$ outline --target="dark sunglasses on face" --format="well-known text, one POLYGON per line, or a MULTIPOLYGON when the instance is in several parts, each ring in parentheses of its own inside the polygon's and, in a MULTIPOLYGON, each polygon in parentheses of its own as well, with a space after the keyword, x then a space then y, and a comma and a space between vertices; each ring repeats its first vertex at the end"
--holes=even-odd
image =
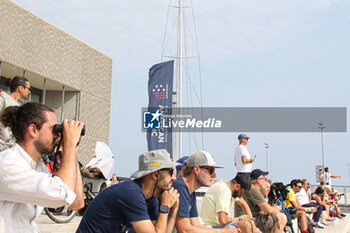
POLYGON ((215 168, 211 167, 201 167, 199 168, 208 170, 209 174, 211 175, 215 172, 215 168))
POLYGON ((168 171, 171 176, 174 174, 174 169, 172 168, 164 168, 159 170, 164 171, 168 171))
POLYGON ((32 87, 30 86, 31 87, 23 86, 24 89, 28 89, 31 93, 32 90, 32 87))
POLYGON ((298 188, 302 188, 304 186, 297 186, 298 188))

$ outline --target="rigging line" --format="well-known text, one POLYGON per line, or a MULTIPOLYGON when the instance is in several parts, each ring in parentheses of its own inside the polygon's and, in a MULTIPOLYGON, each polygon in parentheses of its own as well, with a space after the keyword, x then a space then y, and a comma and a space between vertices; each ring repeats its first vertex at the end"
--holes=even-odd
MULTIPOLYGON (((187 32, 194 46, 198 53, 199 50, 197 41, 196 30, 195 32, 196 28, 196 27, 195 23, 193 7, 191 7, 193 19, 192 19, 193 21, 194 33, 190 32, 192 31, 190 30, 185 31, 187 32), (195 36, 192 35, 194 34, 195 36)), ((188 23, 188 26, 190 29, 190 23, 188 23)), ((184 19, 184 23, 186 23, 187 23, 187 21, 185 22, 185 20, 184 19)))
MULTIPOLYGON (((163 57, 167 57, 165 54, 164 56, 165 50, 168 46, 168 44, 171 38, 172 33, 173 34, 175 26, 177 25, 177 21, 175 20, 172 21, 174 22, 171 28, 167 39, 166 36, 166 32, 165 32, 163 44, 162 59, 163 57)), ((171 53, 171 54, 175 54, 175 51, 174 51, 172 52, 171 53)), ((170 20, 167 20, 166 24, 168 25, 168 21, 170 20)), ((173 50, 177 48, 175 47, 173 47, 173 50)), ((165 31, 167 31, 166 29, 165 31)))
POLYGON ((193 140, 194 143, 196 148, 199 148, 197 142, 196 137, 194 137, 194 133, 195 135, 194 131, 192 134, 189 134, 192 136, 193 140))
POLYGON ((172 0, 169 0, 169 3, 167 13, 166 23, 163 37, 163 42, 161 56, 161 61, 163 61, 163 57, 165 48, 165 44, 166 36, 167 29, 169 16, 170 6, 170 1, 172 0))
MULTIPOLYGON (((194 91, 193 92, 199 101, 200 103, 201 101, 198 94, 197 95, 196 89, 195 89, 193 84, 191 80, 192 79, 189 79, 190 85, 188 86, 192 88, 190 89, 194 91)), ((190 76, 187 70, 185 69, 186 74, 190 76)))
MULTIPOLYGON (((192 9, 192 13, 194 25, 194 29, 195 31, 197 48, 198 58, 199 75, 200 87, 200 100, 201 114, 202 119, 203 117, 203 98, 202 83, 201 66, 200 58, 199 45, 197 35, 197 29, 195 20, 193 6, 192 9)), ((203 128, 202 131, 202 147, 204 150, 204 137, 203 128)), ((193 5, 193 4, 192 0, 191 1, 191 5, 193 5)))

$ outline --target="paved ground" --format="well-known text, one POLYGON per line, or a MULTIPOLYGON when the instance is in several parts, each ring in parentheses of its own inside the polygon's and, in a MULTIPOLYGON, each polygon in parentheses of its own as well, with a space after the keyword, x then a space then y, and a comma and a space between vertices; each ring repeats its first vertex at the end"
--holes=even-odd
POLYGON ((80 222, 82 217, 80 216, 75 216, 72 220, 71 222, 67 223, 59 224, 54 222, 44 213, 38 217, 35 221, 38 226, 38 229, 40 233, 72 233, 76 231, 80 222))
MULTIPOLYGON (((69 223, 63 224, 59 224, 55 223, 44 214, 43 214, 39 216, 39 217, 36 221, 38 228, 41 233, 71 233, 75 232, 81 220, 81 216, 77 216, 69 223)), ((343 219, 339 220, 338 224, 335 226, 326 226, 325 229, 316 229, 316 233, 350 233, 350 214, 347 214, 347 217, 343 219)))

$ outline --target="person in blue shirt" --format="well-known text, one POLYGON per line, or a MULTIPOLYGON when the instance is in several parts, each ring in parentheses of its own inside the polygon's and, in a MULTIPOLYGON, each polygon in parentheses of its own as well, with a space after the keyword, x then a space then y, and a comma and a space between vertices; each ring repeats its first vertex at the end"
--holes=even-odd
POLYGON ((181 176, 182 176, 182 171, 184 167, 183 165, 184 163, 188 158, 188 156, 185 156, 181 158, 176 161, 176 162, 180 164, 181 165, 176 166, 176 177, 181 176))
POLYGON ((211 186, 213 179, 216 177, 215 168, 223 168, 223 166, 217 165, 209 152, 203 151, 199 151, 192 153, 184 163, 183 176, 179 176, 176 181, 173 182, 173 185, 180 195, 179 202, 179 208, 176 219, 176 231, 180 233, 189 232, 194 233, 217 232, 224 233, 222 232, 233 233, 239 232, 234 226, 230 225, 222 229, 217 229, 211 228, 200 223, 197 210, 195 189, 196 190, 201 187, 207 187, 211 186))
POLYGON ((77 233, 86 233, 127 232, 146 233, 165 232, 169 233, 173 231, 179 203, 179 193, 172 187, 172 183, 175 178, 173 174, 173 168, 178 164, 171 161, 169 153, 165 150, 154 150, 143 154, 139 156, 139 169, 130 177, 135 179, 127 181, 111 186, 99 194, 89 205, 84 215, 78 228, 77 233))

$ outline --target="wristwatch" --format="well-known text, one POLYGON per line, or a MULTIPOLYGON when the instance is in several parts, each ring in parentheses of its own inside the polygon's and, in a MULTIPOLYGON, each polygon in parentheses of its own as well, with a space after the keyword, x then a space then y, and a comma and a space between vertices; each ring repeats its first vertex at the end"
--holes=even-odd
POLYGON ((159 209, 160 213, 169 213, 170 210, 168 206, 166 205, 160 205, 159 209))

